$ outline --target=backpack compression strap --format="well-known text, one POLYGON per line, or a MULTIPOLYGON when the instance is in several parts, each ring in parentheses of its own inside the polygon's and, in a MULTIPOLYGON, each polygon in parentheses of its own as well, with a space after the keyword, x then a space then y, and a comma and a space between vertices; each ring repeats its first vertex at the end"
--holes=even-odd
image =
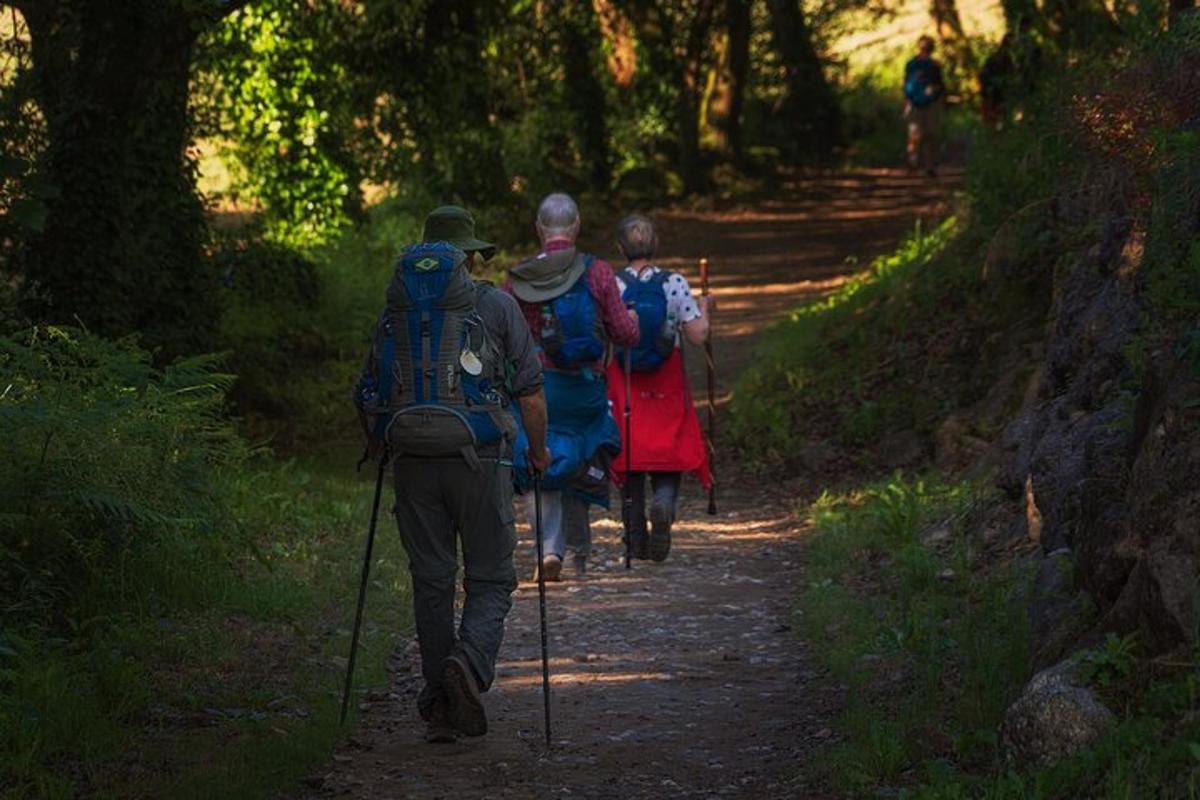
MULTIPOLYGON (((380 355, 379 370, 379 393, 384 402, 390 404, 392 395, 393 369, 396 353, 396 344, 394 332, 391 323, 387 321, 386 316, 380 321, 383 335, 382 351, 380 355)), ((387 415, 380 415, 377 420, 375 434, 381 439, 385 436, 389 419, 387 415)))

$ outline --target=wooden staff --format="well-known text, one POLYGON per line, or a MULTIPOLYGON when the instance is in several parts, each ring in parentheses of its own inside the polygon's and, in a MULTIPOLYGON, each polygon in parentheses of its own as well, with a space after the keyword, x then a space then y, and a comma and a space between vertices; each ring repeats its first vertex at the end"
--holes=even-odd
MULTIPOLYGON (((713 482, 709 489, 707 514, 716 516, 717 510, 715 498, 715 380, 715 364, 712 341, 712 324, 711 313, 706 309, 709 314, 709 334, 704 345, 707 376, 707 415, 708 429, 706 439, 709 458, 709 467, 713 482)), ((710 298, 709 275, 709 262, 707 258, 701 258, 699 263, 702 297, 710 298)))

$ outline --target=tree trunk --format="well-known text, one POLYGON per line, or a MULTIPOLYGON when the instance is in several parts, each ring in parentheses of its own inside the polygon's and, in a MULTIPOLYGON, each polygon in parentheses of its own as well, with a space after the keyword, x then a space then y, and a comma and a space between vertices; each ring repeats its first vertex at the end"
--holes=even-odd
POLYGON ((975 74, 978 70, 978 66, 970 49, 957 7, 957 0, 931 0, 930 13, 942 50, 948 71, 953 72, 964 70, 975 74))
POLYGON ((751 13, 752 0, 727 0, 725 8, 724 30, 719 44, 718 61, 710 73, 704 104, 704 118, 718 150, 740 162, 742 153, 741 120, 750 55, 751 13))
POLYGON ((703 91, 704 57, 715 10, 715 0, 700 0, 689 25, 682 66, 682 79, 676 101, 676 115, 680 138, 680 168, 685 191, 691 193, 703 190, 706 184, 700 150, 700 105, 703 91))
POLYGON ((768 0, 774 46, 779 54, 786 72, 787 92, 778 110, 780 115, 793 126, 798 154, 824 155, 829 153, 836 143, 839 125, 839 111, 836 98, 825 76, 822 63, 814 46, 809 28, 798 0, 768 0))
POLYGON ((608 137, 606 95, 598 74, 599 64, 594 62, 595 42, 599 41, 600 32, 595 13, 590 3, 564 3, 560 8, 562 28, 562 52, 564 72, 566 79, 566 101, 576 120, 578 146, 587 166, 590 182, 594 189, 604 190, 609 188, 612 180, 612 168, 608 137))
POLYGON ((29 0, 18 5, 26 17, 32 37, 34 82, 48 133, 48 147, 38 168, 47 181, 58 188, 57 196, 49 200, 45 227, 30 243, 20 265, 34 292, 29 302, 34 318, 48 322, 81 323, 102 334, 120 335, 138 331, 149 345, 162 345, 170 354, 211 346, 213 280, 202 251, 207 232, 202 207, 195 191, 193 163, 186 152, 190 139, 188 108, 189 70, 197 30, 203 22, 181 3, 161 0, 64 0, 52 3, 29 0))

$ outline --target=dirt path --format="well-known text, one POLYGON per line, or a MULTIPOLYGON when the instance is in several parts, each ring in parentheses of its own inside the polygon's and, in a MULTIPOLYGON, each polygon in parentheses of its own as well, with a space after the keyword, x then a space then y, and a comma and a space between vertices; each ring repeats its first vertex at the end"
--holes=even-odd
MULTIPOLYGON (((805 644, 793 629, 793 604, 802 577, 800 524, 782 487, 732 477, 730 464, 720 462, 722 514, 709 518, 695 486, 686 488, 672 554, 665 564, 637 563, 629 573, 622 566, 618 509, 593 519, 598 561, 583 580, 573 574, 549 591, 555 747, 547 754, 542 744, 540 671, 536 584, 522 582, 508 625, 496 686, 487 697, 491 733, 448 746, 424 745, 414 705, 417 687, 415 648, 396 658, 394 690, 373 699, 354 739, 301 797, 404 798, 676 798, 752 797, 761 800, 797 797, 796 780, 811 753, 831 735, 826 720, 838 694, 808 662, 805 644)), ((796 178, 770 199, 706 212, 660 212, 662 251, 680 255, 663 263, 694 276, 699 255, 711 258, 718 302, 717 348, 722 394, 727 394, 764 327, 804 298, 828 292, 909 231, 916 217, 937 215, 953 182, 934 185, 894 172, 866 171, 796 178)), ((524 528, 518 555, 519 574, 527 579, 533 566, 531 533, 524 528)))

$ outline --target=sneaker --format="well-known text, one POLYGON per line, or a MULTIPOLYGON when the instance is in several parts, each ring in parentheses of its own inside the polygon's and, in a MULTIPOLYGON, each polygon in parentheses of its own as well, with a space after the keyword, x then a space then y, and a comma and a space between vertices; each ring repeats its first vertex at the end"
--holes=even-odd
POLYGON ((466 735, 476 737, 487 733, 487 718, 476 679, 470 667, 460 654, 455 653, 445 659, 443 679, 449 702, 449 718, 457 729, 466 735))
POLYGON ((427 719, 427 726, 424 739, 428 743, 454 743, 457 739, 450 719, 448 706, 446 700, 437 700, 430 710, 427 719))
MULTIPOLYGON (((562 579, 562 558, 556 555, 547 555, 543 560, 542 565, 545 575, 546 582, 560 582, 562 579)), ((534 570, 534 580, 538 580, 538 569, 534 570)))
POLYGON ((651 518, 652 528, 647 547, 649 558, 654 561, 659 562, 664 561, 668 556, 671 545, 671 527, 673 520, 670 510, 659 506, 654 506, 651 510, 651 518))

